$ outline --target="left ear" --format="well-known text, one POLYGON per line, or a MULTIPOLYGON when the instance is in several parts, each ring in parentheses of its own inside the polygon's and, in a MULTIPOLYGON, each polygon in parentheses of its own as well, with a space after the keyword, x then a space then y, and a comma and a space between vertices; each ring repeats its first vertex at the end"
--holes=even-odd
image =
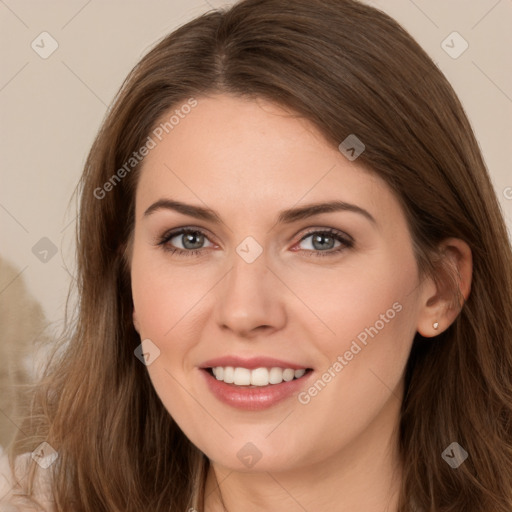
POLYGON ((436 277, 429 279, 431 285, 424 288, 423 304, 418 321, 417 330, 423 337, 432 337, 436 336, 445 330, 455 321, 470 293, 473 267, 471 250, 467 243, 457 238, 444 239, 439 248, 440 257, 436 266, 436 277))

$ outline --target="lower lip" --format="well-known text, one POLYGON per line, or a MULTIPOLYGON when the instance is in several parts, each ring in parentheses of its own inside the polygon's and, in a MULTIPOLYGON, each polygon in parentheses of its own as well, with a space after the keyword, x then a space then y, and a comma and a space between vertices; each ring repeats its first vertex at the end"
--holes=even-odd
POLYGON ((283 382, 279 384, 271 384, 266 386, 256 387, 237 386, 220 381, 213 376, 205 369, 200 370, 204 374, 208 386, 213 395, 222 402, 235 408, 247 410, 261 410, 269 408, 282 401, 296 394, 303 388, 313 372, 309 370, 303 377, 287 382, 283 382))

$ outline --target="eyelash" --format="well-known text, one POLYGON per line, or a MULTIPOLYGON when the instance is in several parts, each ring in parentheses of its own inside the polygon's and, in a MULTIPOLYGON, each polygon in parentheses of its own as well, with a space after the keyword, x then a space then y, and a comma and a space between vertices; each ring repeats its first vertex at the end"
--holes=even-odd
MULTIPOLYGON (((330 228, 325 229, 310 231, 301 238, 298 243, 299 243, 312 235, 319 234, 327 235, 331 236, 343 244, 337 248, 326 251, 312 250, 304 250, 309 256, 316 257, 324 257, 335 256, 344 250, 354 247, 354 241, 347 235, 337 230, 330 228)), ((208 238, 205 232, 199 229, 181 228, 174 231, 168 232, 161 236, 157 244, 165 251, 180 256, 193 256, 200 255, 205 249, 201 249, 185 250, 167 246, 168 242, 174 237, 185 234, 194 234, 198 233, 208 238)))

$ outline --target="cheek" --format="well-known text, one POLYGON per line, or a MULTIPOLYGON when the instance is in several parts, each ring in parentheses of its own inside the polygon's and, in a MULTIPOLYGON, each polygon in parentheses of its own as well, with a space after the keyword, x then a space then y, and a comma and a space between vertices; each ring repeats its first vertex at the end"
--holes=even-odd
POLYGON ((360 293, 353 296, 347 293, 341 302, 324 310, 331 327, 337 334, 323 337, 317 346, 325 358, 317 376, 298 398, 301 405, 301 420, 305 431, 315 432, 319 424, 326 425, 324 432, 329 441, 319 444, 317 456, 325 455, 333 450, 333 438, 337 447, 349 445, 379 417, 388 414, 397 414, 400 402, 400 386, 415 330, 414 324, 415 312, 411 291, 413 272, 408 277, 405 271, 402 279, 390 279, 389 275, 378 280, 366 277, 355 287, 360 293))
POLYGON ((409 336, 398 336, 399 331, 411 332, 410 325, 414 323, 413 316, 415 295, 414 291, 417 281, 416 265, 413 257, 402 257, 400 261, 384 253, 380 258, 359 259, 352 265, 346 265, 335 271, 329 277, 319 275, 316 286, 314 275, 304 274, 296 277, 294 290, 316 315, 309 327, 319 325, 323 333, 317 337, 322 341, 323 353, 338 354, 350 349, 353 340, 357 340, 362 347, 371 340, 393 338, 393 343, 408 342, 409 336))
POLYGON ((170 294, 166 293, 165 281, 161 275, 150 266, 144 264, 144 262, 134 258, 132 265, 132 292, 134 307, 140 328, 140 333, 142 337, 147 338, 159 337, 171 327, 170 323, 171 319, 170 316, 165 315, 164 312, 173 310, 172 304, 169 304, 170 294))
POLYGON ((380 409, 401 380, 416 329, 417 273, 415 261, 412 257, 399 260, 383 257, 380 262, 341 272, 332 280, 329 288, 323 287, 323 295, 315 294, 313 299, 323 297, 319 310, 323 323, 329 327, 331 335, 319 337, 317 347, 323 356, 316 386, 305 391, 301 403, 311 403, 310 413, 317 417, 325 412, 324 407, 331 403, 344 404, 343 412, 330 411, 332 418, 343 423, 347 410, 359 421, 361 429, 380 409))
POLYGON ((136 249, 133 256, 131 269, 132 291, 134 308, 141 331, 141 336, 163 340, 170 337, 175 326, 186 316, 188 322, 190 317, 194 315, 194 306, 205 293, 205 282, 192 272, 171 267, 160 254, 155 254, 156 248, 149 251, 136 249))
MULTIPOLYGON (((159 348, 159 354, 147 368, 153 387, 167 411, 176 419, 188 418, 188 411, 195 406, 179 383, 184 381, 184 376, 188 369, 186 355, 189 349, 190 339, 180 331, 193 315, 191 308, 191 296, 196 294, 195 287, 187 288, 179 279, 180 272, 170 272, 169 267, 156 256, 154 251, 135 246, 131 266, 132 291, 134 306, 140 331, 141 339, 149 339, 159 348)), ((188 431, 191 426, 183 425, 188 431)))

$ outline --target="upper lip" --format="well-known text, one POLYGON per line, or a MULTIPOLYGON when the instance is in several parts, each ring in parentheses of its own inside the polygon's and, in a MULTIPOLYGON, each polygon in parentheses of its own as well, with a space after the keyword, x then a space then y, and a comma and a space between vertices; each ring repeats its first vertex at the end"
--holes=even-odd
POLYGON ((254 369, 263 367, 268 368, 277 367, 286 369, 287 368, 296 370, 299 369, 308 369, 308 366, 300 364, 269 357, 261 356, 248 358, 244 358, 237 356, 225 356, 208 360, 201 364, 201 368, 224 367, 240 367, 250 369, 254 369))

